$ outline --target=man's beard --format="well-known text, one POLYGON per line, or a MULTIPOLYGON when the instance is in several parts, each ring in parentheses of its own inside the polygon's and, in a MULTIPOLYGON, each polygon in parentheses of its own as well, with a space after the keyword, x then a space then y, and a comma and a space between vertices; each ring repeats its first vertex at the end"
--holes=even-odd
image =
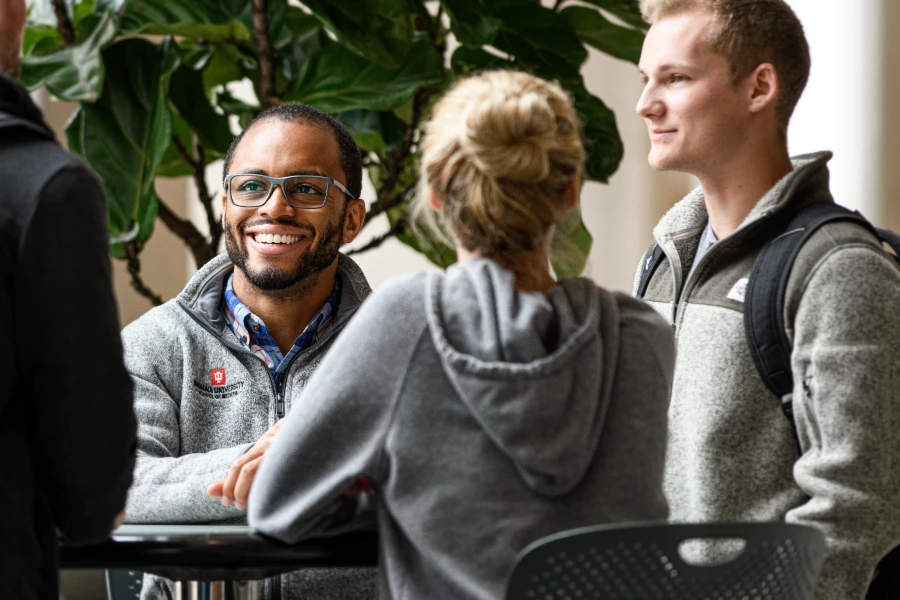
MULTIPOLYGON (((311 241, 318 239, 319 244, 315 245, 311 244, 300 256, 294 269, 281 269, 271 266, 265 266, 260 269, 250 269, 246 247, 237 240, 227 219, 225 225, 226 250, 229 257, 236 267, 242 271, 249 283, 258 289, 273 292, 286 290, 293 287, 300 291, 307 289, 314 283, 319 273, 331 266, 338 255, 342 240, 341 232, 346 213, 345 209, 337 222, 329 223, 320 236, 317 233, 311 241)), ((296 227, 296 223, 284 222, 282 224, 296 227)), ((280 224, 277 220, 270 224, 280 224)), ((314 233, 311 227, 307 232, 314 233)), ((246 229, 246 224, 240 230, 246 229)), ((241 239, 245 238, 241 232, 241 239)))

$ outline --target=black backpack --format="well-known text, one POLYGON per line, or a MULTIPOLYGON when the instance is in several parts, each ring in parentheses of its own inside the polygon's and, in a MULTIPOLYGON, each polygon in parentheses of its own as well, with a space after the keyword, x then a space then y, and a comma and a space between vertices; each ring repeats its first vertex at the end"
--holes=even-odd
MULTIPOLYGON (((794 383, 790 360, 792 348, 785 329, 784 312, 786 289, 793 264, 805 242, 824 224, 837 221, 855 222, 870 231, 882 242, 893 250, 892 258, 900 264, 900 234, 875 227, 859 213, 833 203, 816 203, 798 211, 783 221, 782 232, 764 245, 754 263, 747 285, 744 301, 744 320, 747 343, 756 367, 764 383, 781 401, 781 407, 787 419, 794 425, 792 397, 794 383)), ((881 560, 866 600, 900 600, 900 545, 881 560)), ((655 244, 645 263, 636 293, 637 297, 643 298, 653 273, 664 258, 662 248, 655 244)))

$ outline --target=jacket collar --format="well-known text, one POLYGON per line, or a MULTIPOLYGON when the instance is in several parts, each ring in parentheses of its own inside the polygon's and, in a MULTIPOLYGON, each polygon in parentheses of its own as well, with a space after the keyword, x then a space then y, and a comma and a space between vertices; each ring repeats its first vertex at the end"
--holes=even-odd
MULTIPOLYGON (((833 157, 829 150, 797 156, 792 158, 794 169, 775 184, 758 202, 733 234, 744 229, 752 223, 781 212, 797 198, 799 191, 823 193, 830 199, 828 191, 828 175, 827 162, 833 157)), ((653 232, 655 239, 663 241, 702 230, 708 220, 708 216, 702 188, 698 186, 672 207, 661 219, 653 232)))
MULTIPOLYGON (((221 308, 221 304, 228 276, 233 272, 234 266, 226 254, 222 253, 201 268, 191 279, 176 300, 181 307, 206 326, 219 333, 223 333, 227 327, 221 308)), ((342 286, 337 315, 333 322, 333 327, 336 331, 348 320, 367 296, 371 293, 371 289, 360 267, 347 256, 340 253, 338 263, 338 275, 341 279, 342 286)))
POLYGON ((50 140, 55 140, 54 134, 44 120, 40 110, 31 99, 27 91, 20 83, 8 76, 0 73, 0 130, 15 127, 24 127, 50 140))

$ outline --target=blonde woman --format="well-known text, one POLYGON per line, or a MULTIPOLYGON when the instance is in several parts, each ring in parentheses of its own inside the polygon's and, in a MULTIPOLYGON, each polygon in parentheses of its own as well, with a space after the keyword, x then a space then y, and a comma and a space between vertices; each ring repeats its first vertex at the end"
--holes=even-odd
POLYGON ((608 292, 584 278, 554 281, 547 258, 555 222, 577 204, 584 153, 572 100, 557 86, 521 72, 488 72, 461 81, 436 104, 422 144, 422 186, 417 212, 430 211, 455 243, 460 261, 444 274, 426 273, 398 278, 374 294, 343 333, 287 417, 255 479, 248 506, 251 525, 266 535, 288 543, 348 525, 348 489, 362 476, 373 483, 381 547, 380 592, 382 598, 500 598, 515 555, 530 542, 560 530, 597 523, 666 519, 667 505, 661 490, 667 403, 674 359, 671 329, 650 308, 626 295, 608 292))

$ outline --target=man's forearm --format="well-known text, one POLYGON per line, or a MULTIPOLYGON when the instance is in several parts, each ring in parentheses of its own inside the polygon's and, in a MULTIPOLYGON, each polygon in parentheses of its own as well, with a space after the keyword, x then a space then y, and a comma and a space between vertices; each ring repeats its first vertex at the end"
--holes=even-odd
POLYGON ((207 495, 207 488, 210 484, 223 478, 233 462, 253 445, 247 444, 200 454, 195 454, 178 457, 155 457, 144 455, 138 456, 134 478, 134 483, 129 493, 125 520, 130 523, 197 523, 244 520, 244 511, 224 506, 217 500, 207 495))

